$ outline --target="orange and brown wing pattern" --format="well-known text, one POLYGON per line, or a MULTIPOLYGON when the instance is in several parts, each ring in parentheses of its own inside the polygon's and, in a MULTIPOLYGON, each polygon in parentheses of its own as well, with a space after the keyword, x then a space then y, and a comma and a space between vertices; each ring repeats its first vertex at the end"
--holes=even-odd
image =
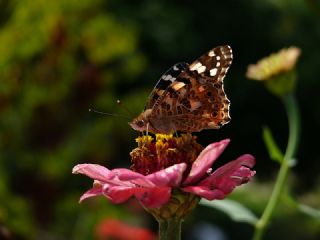
POLYGON ((231 47, 226 45, 214 48, 207 53, 203 55, 191 64, 181 63, 175 65, 166 72, 159 80, 149 97, 144 111, 129 124, 136 130, 141 131, 145 131, 149 130, 155 133, 168 133, 176 131, 189 132, 196 132, 205 129, 216 129, 230 121, 229 110, 230 103, 224 91, 223 80, 231 64, 233 57, 231 47))
POLYGON ((228 100, 223 87, 223 79, 232 61, 232 52, 230 46, 221 46, 213 49, 192 63, 187 70, 181 73, 168 87, 165 93, 158 99, 158 103, 154 107, 151 114, 153 125, 157 126, 157 121, 163 123, 165 119, 172 124, 169 125, 174 127, 173 131, 194 132, 206 129, 218 128, 230 121, 229 110, 230 101, 228 100))

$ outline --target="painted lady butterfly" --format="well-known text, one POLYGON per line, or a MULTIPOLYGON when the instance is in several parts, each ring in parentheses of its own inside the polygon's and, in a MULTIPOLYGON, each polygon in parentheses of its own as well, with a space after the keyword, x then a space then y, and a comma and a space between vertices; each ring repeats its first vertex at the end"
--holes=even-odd
POLYGON ((230 121, 229 110, 230 103, 224 91, 223 80, 232 61, 233 57, 231 47, 226 45, 214 48, 191 64, 183 63, 177 63, 162 75, 149 97, 144 110, 139 116, 129 123, 133 129, 140 131, 149 131, 155 133, 171 133, 176 131, 189 132, 198 132, 204 129, 217 129, 230 121))

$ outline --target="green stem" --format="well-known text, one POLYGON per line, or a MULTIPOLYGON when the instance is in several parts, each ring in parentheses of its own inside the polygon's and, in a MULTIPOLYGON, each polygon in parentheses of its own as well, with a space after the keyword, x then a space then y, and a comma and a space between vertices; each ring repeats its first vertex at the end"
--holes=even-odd
POLYGON ((282 98, 282 100, 285 106, 287 113, 288 117, 289 129, 289 136, 287 148, 285 153, 284 160, 289 161, 293 158, 296 152, 299 140, 300 130, 300 116, 297 103, 295 97, 292 95, 287 95, 282 98))
POLYGON ((291 164, 291 160, 292 161, 297 148, 299 138, 300 124, 300 120, 298 108, 296 101, 293 95, 287 95, 282 97, 283 103, 287 112, 288 119, 289 131, 288 143, 284 157, 284 158, 281 164, 280 170, 278 174, 274 188, 268 203, 261 217, 256 224, 255 228, 256 228, 253 238, 253 240, 260 240, 263 236, 269 223, 273 213, 280 199, 281 194, 286 182, 286 181, 291 164))
POLYGON ((159 221, 159 240, 180 240, 181 238, 181 225, 182 221, 181 219, 177 219, 171 218, 171 219, 159 221))

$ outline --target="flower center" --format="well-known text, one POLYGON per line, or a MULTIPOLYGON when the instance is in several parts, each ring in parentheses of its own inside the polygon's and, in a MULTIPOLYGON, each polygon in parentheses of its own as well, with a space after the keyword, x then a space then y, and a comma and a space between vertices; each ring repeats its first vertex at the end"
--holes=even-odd
POLYGON ((168 135, 162 134, 156 134, 155 138, 151 136, 146 136, 138 137, 136 140, 139 146, 130 153, 132 162, 131 169, 144 175, 147 175, 152 173, 166 168, 179 163, 187 163, 189 170, 192 164, 203 149, 201 145, 196 142, 196 137, 189 134, 183 134, 178 137, 173 136, 172 134, 168 135))

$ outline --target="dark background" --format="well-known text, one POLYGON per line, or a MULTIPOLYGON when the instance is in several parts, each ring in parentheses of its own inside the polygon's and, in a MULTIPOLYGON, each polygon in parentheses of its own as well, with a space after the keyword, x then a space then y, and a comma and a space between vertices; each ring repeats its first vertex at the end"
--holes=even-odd
MULTIPOLYGON (((320 111, 319 106, 320 2, 316 0, 214 1, 144 1, 104 0, 0 1, 0 236, 10 235, 12 239, 95 239, 95 227, 102 218, 113 218, 156 231, 156 223, 133 202, 126 205, 114 206, 102 198, 78 205, 79 196, 92 185, 88 178, 70 175, 73 165, 86 162, 98 163, 110 168, 130 166, 129 152, 135 147, 135 139, 138 135, 127 123, 131 118, 112 117, 88 113, 91 107, 110 113, 128 114, 115 103, 118 98, 137 116, 142 110, 148 95, 161 74, 176 62, 185 61, 189 63, 215 46, 228 44, 233 48, 234 60, 225 80, 225 89, 231 102, 231 122, 218 131, 210 130, 197 134, 200 143, 204 145, 226 138, 231 138, 231 143, 221 158, 219 164, 231 160, 244 153, 252 153, 257 159, 255 181, 231 196, 240 201, 258 215, 262 212, 279 168, 278 164, 270 160, 262 139, 262 126, 269 126, 277 142, 284 151, 286 146, 288 130, 285 112, 280 100, 268 92, 260 83, 246 79, 245 74, 248 65, 282 48, 294 45, 301 48, 302 54, 297 64, 298 82, 296 94, 301 112, 302 128, 299 150, 297 154, 298 164, 293 169, 289 179, 288 191, 300 202, 318 208, 320 201, 319 177, 320 161, 319 147, 320 111)), ((226 215, 216 210, 200 207, 186 220, 183 231, 186 239, 209 239, 200 236, 204 226, 222 237, 215 239, 250 239, 253 229, 250 225, 232 222, 226 215)), ((320 236, 319 221, 283 204, 278 209, 265 239, 316 239, 320 236)))

